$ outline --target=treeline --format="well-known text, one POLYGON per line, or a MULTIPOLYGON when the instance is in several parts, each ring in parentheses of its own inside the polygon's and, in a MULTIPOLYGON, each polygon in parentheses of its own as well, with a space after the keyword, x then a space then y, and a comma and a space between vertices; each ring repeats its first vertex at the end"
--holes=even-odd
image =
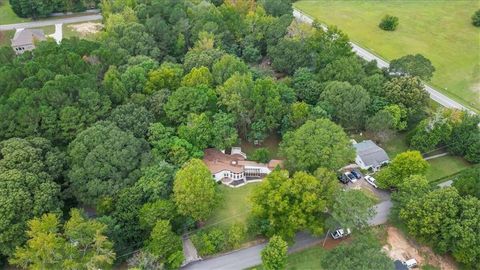
POLYGON ((47 17, 51 14, 55 12, 79 12, 84 11, 87 9, 97 8, 101 0, 37 0, 33 1, 27 0, 8 0, 13 10, 19 17, 26 18, 32 18, 34 19, 43 17, 47 17))

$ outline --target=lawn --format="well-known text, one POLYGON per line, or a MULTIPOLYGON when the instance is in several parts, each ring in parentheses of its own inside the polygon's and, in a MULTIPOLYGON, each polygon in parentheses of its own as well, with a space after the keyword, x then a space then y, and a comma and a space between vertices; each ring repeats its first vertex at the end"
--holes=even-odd
POLYGON ((354 1, 307 0, 295 2, 294 6, 322 22, 331 25, 336 25, 348 34, 350 39, 386 59, 391 60, 409 54, 421 53, 431 60, 436 69, 434 76, 431 83, 444 93, 449 96, 468 106, 480 111, 480 52, 479 48, 480 40, 480 28, 475 28, 471 23, 471 17, 475 10, 480 9, 480 1, 466 1, 462 0, 450 1, 400 1, 396 0, 386 1, 354 1), (378 26, 381 18, 387 14, 399 17, 399 26, 395 32, 382 31, 378 26))
MULTIPOLYGON (((320 264, 322 258, 326 252, 326 250, 320 247, 314 247, 299 252, 288 255, 286 269, 289 270, 321 270, 323 269, 320 264)), ((262 270, 264 269, 261 265, 252 269, 262 270)))
POLYGON ((0 24, 10 24, 26 22, 31 21, 31 19, 27 18, 21 18, 16 15, 11 8, 11 7, 8 0, 0 0, 0 24))
POLYGON ((427 161, 430 165, 428 170, 426 176, 429 181, 433 181, 452 175, 461 171, 472 165, 460 157, 447 155, 447 156, 436 158, 427 161))
POLYGON ((215 225, 213 224, 229 225, 238 222, 245 223, 251 209, 251 204, 249 200, 249 197, 252 192, 260 183, 249 183, 249 184, 236 188, 228 187, 224 185, 219 186, 220 193, 222 197, 222 199, 217 209, 210 219, 208 220, 206 225, 215 225))

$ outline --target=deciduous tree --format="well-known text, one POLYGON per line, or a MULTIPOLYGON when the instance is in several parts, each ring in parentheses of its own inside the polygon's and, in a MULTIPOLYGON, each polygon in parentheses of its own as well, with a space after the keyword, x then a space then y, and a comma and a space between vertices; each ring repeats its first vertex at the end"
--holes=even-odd
POLYGON ((279 236, 275 235, 270 238, 269 242, 262 251, 261 254, 262 262, 262 266, 267 270, 278 270, 285 269, 287 257, 288 244, 279 236))
POLYGON ((416 54, 414 55, 407 55, 397 59, 392 60, 390 63, 389 70, 391 73, 395 73, 403 75, 407 74, 411 76, 415 76, 427 81, 431 79, 435 70, 435 69, 430 60, 426 58, 420 54, 416 54))
POLYGON ((408 177, 412 175, 424 175, 429 165, 423 158, 419 151, 407 151, 397 155, 392 161, 388 167, 383 169, 377 175, 377 180, 379 187, 384 188, 395 188, 402 184, 404 180, 408 177))

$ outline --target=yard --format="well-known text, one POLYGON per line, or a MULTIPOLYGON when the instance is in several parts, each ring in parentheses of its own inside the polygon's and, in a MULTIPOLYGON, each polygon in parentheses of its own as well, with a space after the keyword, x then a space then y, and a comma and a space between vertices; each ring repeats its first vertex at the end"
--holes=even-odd
POLYGON ((26 22, 31 21, 31 19, 18 17, 13 11, 10 5, 8 0, 0 0, 0 24, 9 24, 26 22))
POLYGON ((448 155, 446 156, 428 160, 430 167, 428 168, 426 177, 430 182, 435 181, 454 174, 459 172, 468 167, 472 165, 466 161, 461 157, 448 155))
MULTIPOLYGON (((386 141, 381 143, 375 142, 386 151, 388 155, 391 160, 398 154, 407 151, 409 148, 406 139, 406 133, 395 133, 386 141)), ((373 140, 373 135, 366 132, 359 134, 350 134, 350 137, 358 142, 365 140, 373 140)))
POLYGON ((480 52, 479 48, 480 36, 480 29, 473 26, 470 19, 474 11, 480 8, 480 2, 460 0, 454 1, 353 1, 305 0, 294 3, 295 7, 329 25, 336 25, 347 33, 351 40, 388 60, 394 59, 409 54, 421 53, 431 60, 436 69, 432 83, 445 94, 478 111, 480 110, 480 100, 478 96, 480 92, 480 52), (395 32, 382 31, 378 26, 381 18, 387 14, 399 17, 399 26, 395 32))
POLYGON ((217 207, 216 211, 208 221, 206 225, 212 225, 216 224, 223 225, 229 225, 238 222, 245 223, 248 216, 249 216, 251 208, 251 204, 249 198, 253 190, 261 183, 250 183, 241 187, 235 188, 228 187, 224 185, 220 185, 219 188, 222 199, 217 207))
MULTIPOLYGON (((316 247, 309 248, 299 252, 288 255, 286 269, 289 270, 322 270, 321 264, 321 259, 327 251, 320 246, 314 246, 316 247)), ((252 269, 262 270, 264 269, 261 265, 252 269)))

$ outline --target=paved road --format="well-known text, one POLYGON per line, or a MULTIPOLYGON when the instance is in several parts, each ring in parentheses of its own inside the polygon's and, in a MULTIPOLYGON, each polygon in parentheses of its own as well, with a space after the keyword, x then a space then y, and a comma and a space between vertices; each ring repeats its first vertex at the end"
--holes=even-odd
MULTIPOLYGON (((475 113, 473 111, 459 103, 453 100, 440 92, 427 84, 424 84, 426 91, 430 94, 430 98, 445 107, 449 108, 453 108, 470 111, 471 113, 475 113)), ((354 52, 362 58, 368 61, 376 60, 378 68, 385 68, 389 66, 389 63, 377 56, 367 50, 352 42, 350 43, 354 52)), ((293 14, 296 19, 304 22, 310 24, 313 22, 313 19, 307 15, 303 14, 301 11, 294 9, 293 14)), ((322 27, 326 28, 325 26, 322 27)))
MULTIPOLYGON (((260 254, 265 245, 266 244, 261 244, 255 246, 233 252, 217 257, 192 263, 182 268, 184 270, 240 270, 252 267, 261 264, 261 258, 260 254)), ((289 252, 293 252, 312 246, 321 242, 325 238, 321 237, 313 237, 305 233, 299 233, 295 239, 295 243, 289 250, 289 252)), ((377 212, 376 216, 369 221, 369 224, 374 225, 379 225, 385 223, 389 214, 392 204, 390 200, 386 200, 376 205, 375 208, 377 212)))
POLYGON ((57 19, 51 19, 36 21, 21 23, 4 25, 0 25, 0 31, 13 30, 20 28, 35 28, 52 25, 59 24, 66 24, 83 22, 97 20, 101 20, 103 15, 99 14, 92 14, 94 15, 89 15, 57 19))

